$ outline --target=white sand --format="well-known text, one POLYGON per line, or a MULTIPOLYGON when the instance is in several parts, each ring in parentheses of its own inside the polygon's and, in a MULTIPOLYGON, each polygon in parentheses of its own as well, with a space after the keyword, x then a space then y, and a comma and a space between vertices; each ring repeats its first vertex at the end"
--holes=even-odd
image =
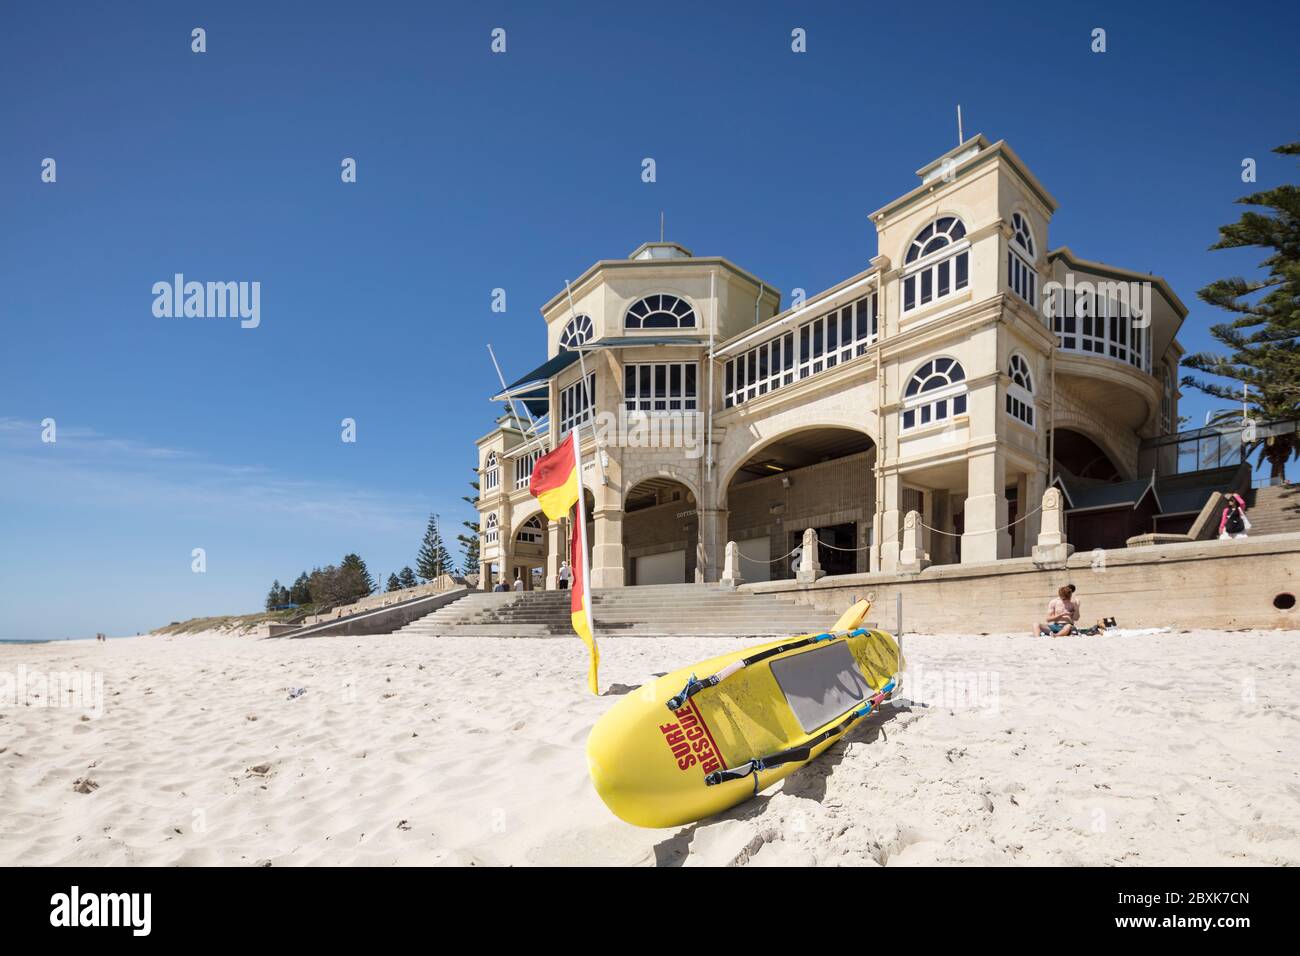
MULTIPOLYGON (((587 780, 583 747, 590 725, 614 700, 586 695, 584 649, 577 641, 329 637, 298 641, 199 636, 0 648, 0 674, 90 670, 103 676, 104 716, 84 721, 79 709, 4 705, 0 719, 0 865, 19 864, 731 864, 1300 864, 1300 631, 1155 635, 1131 638, 908 637, 904 646, 912 668, 905 695, 931 701, 863 725, 814 764, 732 813, 678 831, 640 831, 607 812, 587 780), (99 785, 88 794, 73 790, 83 777, 99 785)), ((604 640, 602 683, 626 685, 723 650, 727 644, 705 638, 604 640)))

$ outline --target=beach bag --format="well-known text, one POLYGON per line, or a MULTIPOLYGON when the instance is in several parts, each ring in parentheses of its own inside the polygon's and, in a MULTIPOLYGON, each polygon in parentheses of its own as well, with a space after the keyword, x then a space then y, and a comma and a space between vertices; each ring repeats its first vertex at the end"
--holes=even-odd
POLYGON ((1238 508, 1230 508, 1225 528, 1228 533, 1234 535, 1244 533, 1246 527, 1242 513, 1238 508))

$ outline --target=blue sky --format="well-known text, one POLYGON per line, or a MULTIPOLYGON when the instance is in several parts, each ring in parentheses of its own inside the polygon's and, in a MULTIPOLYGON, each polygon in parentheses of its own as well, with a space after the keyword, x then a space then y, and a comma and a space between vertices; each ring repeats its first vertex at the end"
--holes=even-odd
MULTIPOLYGON (((914 170, 955 144, 954 104, 962 102, 967 132, 1007 139, 1061 202, 1049 239, 1083 256, 1164 275, 1193 310, 1181 337, 1191 351, 1207 345, 1213 314, 1194 295, 1210 279, 1252 269, 1256 253, 1207 251, 1220 224, 1236 219, 1242 158, 1258 159, 1260 188, 1296 177, 1293 165, 1269 150, 1296 137, 1295 5, 1102 4, 930 5, 670 4, 622 14, 608 4, 188 3, 75 4, 8 5, 0 18, 0 502, 0 638, 135 633, 180 617, 257 610, 270 583, 356 551, 383 574, 412 563, 428 512, 438 511, 451 532, 465 518, 474 442, 492 423, 490 340, 510 376, 532 367, 544 351, 539 305, 597 258, 620 256, 655 236, 663 208, 669 236, 701 254, 723 254, 783 290, 818 290, 864 268, 876 248, 866 214, 915 184, 914 170), (179 271, 191 279, 261 281, 261 324, 153 317, 151 286, 179 271), (358 183, 340 183, 341 158, 357 159, 358 183), (808 54, 790 53, 792 28, 807 29, 808 54), (41 444, 39 421, 56 419, 59 442, 41 444), (207 29, 208 53, 190 52, 192 27, 207 29), (1092 54, 1089 32, 1106 28, 1108 52, 1092 54), (659 181, 641 183, 640 161, 655 157, 659 181), (192 548, 207 550, 207 574, 190 572, 192 548), (507 53, 489 52, 492 28, 506 29, 507 53), (57 159, 57 183, 39 181, 44 157, 57 159), (356 444, 340 441, 342 418, 357 420, 356 444), (495 287, 507 289, 507 313, 489 310, 495 287)), ((1184 409, 1199 420, 1210 405, 1193 394, 1184 409)))

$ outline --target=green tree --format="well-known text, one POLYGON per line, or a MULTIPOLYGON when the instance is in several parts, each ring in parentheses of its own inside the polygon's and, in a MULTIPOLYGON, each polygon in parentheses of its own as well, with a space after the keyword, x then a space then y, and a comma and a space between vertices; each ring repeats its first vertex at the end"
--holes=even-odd
POLYGON ((418 585, 418 581, 414 572, 408 565, 401 570, 399 577, 400 587, 404 589, 416 587, 418 585))
POLYGON ((308 575, 304 570, 294 582, 289 592, 289 601, 294 604, 301 605, 307 604, 311 602, 311 598, 308 575))
POLYGON ((270 610, 283 604, 288 603, 288 592, 276 578, 267 595, 265 605, 265 610, 270 610))
POLYGON ((375 592, 375 583, 369 572, 363 559, 355 553, 349 553, 342 559, 339 570, 344 579, 343 589, 355 600, 375 592))
POLYGON ((444 545, 438 525, 437 514, 430 516, 417 558, 416 570, 425 581, 435 581, 442 573, 451 573, 455 568, 444 545))
MULTIPOLYGON (((465 575, 476 574, 480 571, 480 531, 478 521, 462 521, 465 532, 457 535, 457 540, 460 544, 462 553, 462 570, 465 575)), ((471 481, 470 484, 475 493, 473 496, 462 496, 462 499, 477 510, 479 486, 478 481, 471 481)))
POLYGON ((387 583, 386 590, 390 592, 401 590, 402 586, 397 575, 394 573, 389 576, 387 583))
MULTIPOLYGON (((1220 238, 1211 250, 1256 247, 1270 252, 1260 265, 1267 270, 1264 279, 1226 278, 1211 283, 1197 293, 1202 300, 1235 315, 1234 320, 1211 327, 1212 336, 1231 351, 1227 355, 1205 352, 1184 357, 1183 366, 1238 385, 1185 376, 1181 383, 1224 401, 1248 403, 1257 418, 1266 422, 1300 417, 1300 258, 1300 187, 1292 183, 1239 198, 1237 203, 1251 207, 1237 222, 1220 227, 1220 238)), ((1300 435, 1291 434, 1264 437, 1258 442, 1260 466, 1268 462, 1273 480, 1284 478, 1287 461, 1300 456, 1300 435)), ((1274 149, 1277 154, 1300 156, 1300 140, 1274 149)), ((1236 411, 1217 415, 1219 422, 1236 418, 1236 411)))

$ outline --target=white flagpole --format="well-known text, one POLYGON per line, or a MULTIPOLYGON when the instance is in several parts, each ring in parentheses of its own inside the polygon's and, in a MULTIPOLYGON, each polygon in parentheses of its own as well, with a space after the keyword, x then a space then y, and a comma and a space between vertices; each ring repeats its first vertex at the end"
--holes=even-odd
MULTIPOLYGON (((593 384, 588 382, 583 347, 586 342, 576 344, 575 348, 579 356, 582 390, 588 404, 588 412, 592 422, 593 448, 601 475, 601 485, 608 483, 600 450, 597 444, 594 429, 594 420, 595 412, 593 384)), ((565 282, 570 310, 570 318, 571 322, 576 316, 570 282, 566 278, 565 282)), ((577 439, 578 428, 575 426, 575 453, 578 444, 577 439)))
MULTIPOLYGON (((496 358, 492 345, 488 342, 487 347, 504 393, 508 390, 501 370, 496 358)), ((532 436, 529 441, 536 439, 536 424, 526 403, 522 402, 529 421, 529 432, 532 436)), ((507 403, 516 422, 519 423, 519 418, 512 398, 507 396, 507 403)))
POLYGON ((575 428, 574 441, 575 469, 577 476, 578 493, 577 510, 577 531, 579 538, 583 590, 582 601, 592 642, 595 643, 596 635, 592 610, 592 600, 585 514, 585 495, 579 437, 575 428))

